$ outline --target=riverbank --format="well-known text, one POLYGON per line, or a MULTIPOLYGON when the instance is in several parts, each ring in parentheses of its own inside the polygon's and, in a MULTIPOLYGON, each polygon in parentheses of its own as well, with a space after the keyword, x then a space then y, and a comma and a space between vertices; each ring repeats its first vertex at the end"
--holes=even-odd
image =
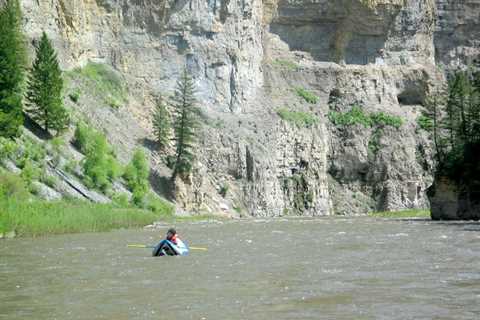
MULTIPOLYGON (((147 210, 134 207, 123 207, 116 204, 98 204, 80 201, 70 201, 66 200, 50 202, 37 200, 29 201, 9 200, 11 201, 0 201, 0 239, 9 237, 22 236, 33 237, 54 234, 58 234, 108 231, 121 228, 149 227, 154 228, 165 223, 208 220, 213 217, 204 215, 186 217, 174 217, 174 209, 170 204, 157 205, 155 210, 147 210)), ((369 213, 367 216, 381 218, 430 218, 430 210, 405 210, 403 211, 369 213)))
POLYGON ((372 217, 385 218, 430 218, 431 216, 430 210, 421 210, 414 209, 410 210, 395 211, 387 212, 373 212, 368 214, 368 216, 372 217))
POLYGON ((156 221, 173 219, 173 207, 166 203, 162 206, 158 206, 155 210, 146 210, 133 207, 121 207, 114 204, 97 204, 79 201, 59 201, 49 202, 37 200, 26 201, 9 200, 11 201, 0 201, 0 237, 8 235, 25 236, 39 236, 49 234, 54 234, 107 231, 120 228, 142 227, 156 221))

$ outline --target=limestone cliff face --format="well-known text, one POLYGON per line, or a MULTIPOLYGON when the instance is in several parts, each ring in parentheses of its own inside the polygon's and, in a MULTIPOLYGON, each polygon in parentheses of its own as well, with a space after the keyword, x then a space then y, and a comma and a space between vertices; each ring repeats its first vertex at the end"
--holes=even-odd
MULTIPOLYGON (((135 117, 147 136, 149 128, 148 119, 154 93, 170 94, 183 66, 193 73, 206 123, 200 139, 198 162, 190 182, 178 186, 178 204, 187 210, 241 212, 252 215, 275 216, 287 214, 322 215, 337 213, 351 214, 369 211, 428 206, 425 191, 432 182, 431 165, 421 159, 430 153, 430 141, 417 128, 416 121, 429 88, 443 81, 436 64, 452 65, 467 62, 478 54, 478 20, 480 1, 416 0, 245 0, 241 1, 221 0, 59 0, 43 1, 23 0, 25 30, 32 41, 44 30, 53 38, 64 68, 68 69, 86 64, 89 60, 110 64, 124 75, 129 84, 130 104, 124 108, 135 117), (333 97, 337 100, 336 110, 345 111, 354 103, 362 105, 366 112, 382 111, 402 118, 404 123, 399 129, 385 129, 376 142, 380 148, 373 154, 369 153, 369 144, 374 131, 356 126, 342 130, 334 126, 328 119, 333 97), (281 119, 277 114, 279 107, 309 113, 318 120, 314 125, 302 127, 281 119), (311 104, 295 94, 296 88, 308 89, 319 98, 311 104), (453 42, 450 37, 455 29, 453 42)), ((152 160, 160 176, 168 174, 157 153, 152 151, 152 160)), ((123 142, 129 139, 127 126, 122 135, 123 142)), ((132 146, 142 137, 130 137, 132 146)), ((96 123, 102 127, 102 118, 96 123)))

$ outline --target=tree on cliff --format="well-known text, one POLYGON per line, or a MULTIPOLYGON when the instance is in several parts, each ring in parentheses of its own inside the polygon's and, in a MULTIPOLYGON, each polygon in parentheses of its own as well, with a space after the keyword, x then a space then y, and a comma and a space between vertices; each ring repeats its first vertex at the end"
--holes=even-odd
POLYGON ((26 52, 24 44, 24 38, 21 29, 21 10, 18 0, 7 0, 4 6, 0 11, 0 136, 8 137, 12 137, 18 134, 19 128, 23 123, 22 100, 23 93, 24 73, 26 62, 26 52))
POLYGON ((196 129, 198 129, 199 123, 198 118, 199 114, 199 110, 196 106, 195 92, 193 80, 185 68, 180 78, 177 82, 177 88, 172 103, 175 112, 174 131, 176 146, 175 160, 172 178, 174 181, 177 175, 179 175, 184 178, 191 172, 194 159, 193 149, 196 137, 196 129))
POLYGON ((156 100, 156 105, 152 121, 155 138, 159 146, 160 150, 164 150, 168 145, 170 138, 171 125, 170 121, 170 117, 165 105, 160 97, 156 100))
POLYGON ((55 51, 45 32, 44 31, 36 50, 36 56, 28 82, 28 86, 26 98, 28 102, 28 110, 34 120, 43 126, 46 131, 52 129, 59 133, 67 128, 69 120, 68 114, 63 105, 63 100, 62 96, 63 84, 62 74, 55 51))
POLYGON ((478 219, 480 204, 480 167, 479 163, 480 155, 480 73, 468 69, 449 74, 448 86, 434 95, 439 98, 431 99, 430 108, 434 126, 434 141, 436 145, 436 150, 438 163, 435 174, 435 181, 428 191, 428 195, 431 201, 432 219, 452 218, 459 219, 478 219), (448 192, 436 192, 446 188, 451 190, 448 192))
POLYGON ((439 164, 437 173, 459 179, 469 179, 469 168, 476 165, 471 149, 477 149, 476 146, 480 145, 480 73, 469 71, 457 71, 449 76, 448 86, 443 90, 435 94, 435 97, 431 99, 427 106, 430 111, 430 116, 433 120, 434 128, 434 140, 436 148, 437 157, 439 164))

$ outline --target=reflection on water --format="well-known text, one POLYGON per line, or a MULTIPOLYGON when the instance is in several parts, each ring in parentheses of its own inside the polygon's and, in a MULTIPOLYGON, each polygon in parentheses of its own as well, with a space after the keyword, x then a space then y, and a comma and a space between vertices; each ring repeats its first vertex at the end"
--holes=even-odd
POLYGON ((150 257, 149 249, 127 248, 128 243, 155 243, 166 231, 131 230, 106 233, 57 236, 33 239, 17 239, 0 242, 0 319, 272 319, 480 319, 480 250, 480 224, 442 223, 418 220, 388 220, 364 218, 338 218, 302 219, 276 220, 265 219, 211 223, 184 223, 176 226, 182 237, 191 245, 209 247, 209 252, 193 251, 189 257, 150 257))

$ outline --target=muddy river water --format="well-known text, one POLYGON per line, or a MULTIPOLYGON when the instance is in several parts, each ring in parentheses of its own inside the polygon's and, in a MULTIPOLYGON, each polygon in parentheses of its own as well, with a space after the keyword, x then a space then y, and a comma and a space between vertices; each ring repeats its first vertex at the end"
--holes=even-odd
POLYGON ((128 248, 127 243, 156 243, 166 230, 123 230, 105 233, 52 236, 32 239, 26 238, 0 241, 0 319, 208 319, 480 319, 480 223, 442 223, 419 220, 392 220, 368 218, 321 218, 317 219, 253 220, 200 223, 181 223, 176 225, 179 235, 191 246, 208 247, 208 251, 192 251, 188 257, 150 257, 150 249, 128 248))

